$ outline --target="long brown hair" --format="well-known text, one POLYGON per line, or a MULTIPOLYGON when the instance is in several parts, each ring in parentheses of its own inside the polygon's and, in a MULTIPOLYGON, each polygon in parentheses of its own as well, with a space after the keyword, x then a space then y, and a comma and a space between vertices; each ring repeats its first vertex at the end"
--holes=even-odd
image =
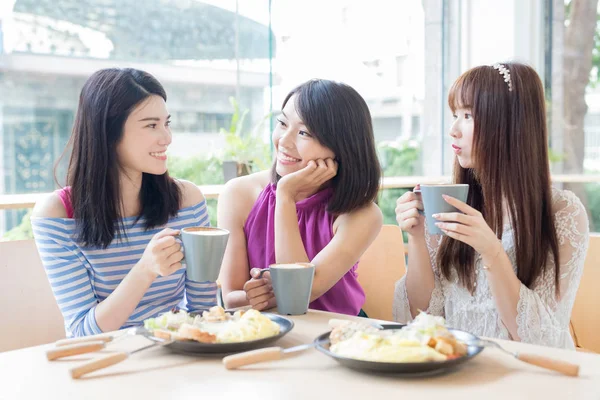
MULTIPOLYGON (((559 250, 551 199, 551 184, 548 151, 548 138, 543 87, 539 77, 533 68, 519 63, 502 63, 510 72, 511 91, 499 71, 490 66, 481 66, 471 69, 460 76, 450 89, 448 102, 451 109, 470 108, 474 122, 472 153, 475 169, 464 169, 455 159, 453 179, 455 183, 468 183, 470 187, 467 203, 481 212, 485 220, 500 240, 503 232, 503 202, 505 202, 514 234, 518 279, 529 288, 534 286, 538 277, 548 272, 548 255, 551 250, 555 265, 554 278, 557 294, 559 289, 559 250)), ((475 278, 475 250, 466 244, 448 237, 443 237, 436 261, 444 277, 450 279, 451 271, 455 270, 462 285, 473 293, 475 278)))

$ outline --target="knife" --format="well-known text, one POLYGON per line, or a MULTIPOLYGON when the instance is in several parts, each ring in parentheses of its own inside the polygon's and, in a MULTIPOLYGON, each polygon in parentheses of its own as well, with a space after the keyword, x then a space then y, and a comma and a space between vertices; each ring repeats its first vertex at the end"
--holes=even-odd
POLYGON ((321 341, 316 341, 309 344, 304 344, 285 349, 281 347, 271 347, 254 350, 236 354, 224 357, 222 361, 226 369, 233 370, 245 366, 263 362, 280 360, 293 353, 302 351, 313 348, 319 345, 328 343, 329 339, 321 341))
MULTIPOLYGON (((153 337, 151 337, 149 333, 147 334, 142 333, 142 336, 145 336, 154 342, 153 343, 129 352, 123 351, 112 353, 96 359, 91 360, 69 370, 72 378, 77 379, 87 374, 119 363, 125 360, 134 354, 156 346, 161 347, 170 344, 175 340, 171 339, 169 340, 153 337)), ((140 334, 139 329, 137 334, 140 334)))

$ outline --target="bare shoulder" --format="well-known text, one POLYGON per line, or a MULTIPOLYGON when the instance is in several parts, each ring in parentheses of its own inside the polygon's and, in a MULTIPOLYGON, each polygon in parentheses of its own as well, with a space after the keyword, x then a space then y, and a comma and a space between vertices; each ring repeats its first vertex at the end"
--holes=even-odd
POLYGON ((383 223, 383 215, 381 210, 378 206, 378 205, 373 202, 372 202, 365 206, 355 212, 361 213, 365 216, 364 217, 372 220, 375 222, 383 223))
POLYGON ((181 191, 182 195, 181 208, 191 207, 198 204, 204 200, 205 198, 202 192, 199 187, 195 184, 189 181, 185 180, 177 179, 176 181, 181 191))
MULTIPOLYGON (((229 199, 230 196, 243 196, 252 199, 253 204, 260 193, 268 184, 270 180, 270 171, 262 171, 249 175, 235 178, 226 183, 223 189, 222 195, 226 195, 229 199)), ((241 197, 237 200, 243 200, 241 197)))
POLYGON ((371 202, 365 206, 346 214, 340 215, 336 220, 334 224, 334 231, 336 231, 339 226, 344 225, 361 226, 378 231, 379 232, 383 223, 383 216, 381 210, 375 203, 371 202))
POLYGON ((346 215, 350 218, 359 219, 365 221, 370 221, 375 223, 379 223, 381 224, 383 220, 383 216, 381 210, 373 201, 365 206, 354 211, 346 215))
POLYGON ((33 209, 32 218, 68 218, 67 213, 61 199, 57 193, 50 193, 37 201, 33 209))
POLYGON ((219 197, 218 206, 218 223, 228 223, 224 220, 238 221, 236 223, 244 223, 261 192, 268 184, 270 180, 270 176, 269 171, 262 171, 246 176, 240 177, 233 179, 226 183, 219 197))

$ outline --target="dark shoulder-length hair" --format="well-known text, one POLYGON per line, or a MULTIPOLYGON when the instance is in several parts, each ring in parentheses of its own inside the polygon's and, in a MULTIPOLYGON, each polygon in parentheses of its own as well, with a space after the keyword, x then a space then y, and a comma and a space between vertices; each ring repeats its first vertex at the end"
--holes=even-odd
MULTIPOLYGON (((454 166, 454 182, 470 184, 468 204, 480 211, 488 224, 501 240, 503 231, 503 201, 506 207, 514 235, 518 279, 527 287, 532 288, 540 276, 548 272, 554 275, 556 294, 559 289, 559 248, 551 200, 551 183, 548 152, 548 138, 543 88, 540 78, 532 67, 519 63, 503 63, 509 71, 511 90, 502 73, 490 66, 482 66, 471 69, 459 77, 450 90, 448 101, 451 109, 471 108, 474 122, 473 151, 474 170, 462 168, 456 159, 454 166), (548 257, 550 253, 553 258, 555 267, 554 271, 549 271, 548 257)), ((475 279, 474 252, 473 248, 459 241, 444 237, 436 260, 444 276, 449 279, 452 270, 456 270, 460 283, 473 292, 475 279)))
MULTIPOLYGON (((331 181, 333 195, 328 204, 327 212, 337 215, 344 214, 360 208, 375 200, 378 193, 381 176, 381 169, 376 150, 371 117, 367 104, 357 91, 345 84, 328 80, 314 79, 301 84, 290 92, 283 101, 282 108, 284 108, 291 97, 295 95, 295 107, 302 121, 314 138, 334 153, 338 166, 338 173, 331 181)), ((276 183, 280 179, 274 163, 272 170, 272 181, 276 183)))
MULTIPOLYGON (((80 95, 78 108, 69 145, 72 149, 67 175, 67 183, 71 188, 71 201, 77 226, 77 240, 84 245, 105 248, 117 237, 126 237, 121 221, 122 216, 122 200, 119 183, 120 165, 116 149, 123 135, 124 125, 128 117, 135 107, 152 95, 158 95, 166 101, 167 97, 164 88, 152 75, 143 71, 128 68, 124 69, 110 68, 95 72, 84 85, 80 95)), ((147 229, 166 224, 170 216, 176 216, 180 205, 181 193, 177 184, 168 174, 158 175, 143 173, 141 190, 139 196, 141 213, 137 218, 143 218, 147 229)))

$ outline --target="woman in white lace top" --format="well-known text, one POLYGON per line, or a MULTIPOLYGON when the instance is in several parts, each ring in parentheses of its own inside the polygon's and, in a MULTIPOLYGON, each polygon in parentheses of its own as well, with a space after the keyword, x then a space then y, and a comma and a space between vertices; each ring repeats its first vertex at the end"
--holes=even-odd
POLYGON ((435 215, 446 236, 429 236, 424 230, 424 218, 418 212, 423 209, 420 195, 410 191, 398 199, 396 211, 397 220, 403 230, 408 233, 409 263, 407 274, 396 285, 394 304, 394 319, 404 323, 409 321, 421 310, 445 317, 449 326, 466 330, 478 335, 565 348, 574 348, 569 331, 570 316, 581 277, 589 239, 589 226, 586 212, 579 199, 571 192, 554 189, 550 184, 545 107, 542 84, 537 74, 531 67, 518 63, 507 63, 474 68, 464 73, 450 89, 449 101, 455 120, 450 131, 455 155, 454 182, 470 184, 467 204, 447 196, 446 201, 463 212, 435 215))

